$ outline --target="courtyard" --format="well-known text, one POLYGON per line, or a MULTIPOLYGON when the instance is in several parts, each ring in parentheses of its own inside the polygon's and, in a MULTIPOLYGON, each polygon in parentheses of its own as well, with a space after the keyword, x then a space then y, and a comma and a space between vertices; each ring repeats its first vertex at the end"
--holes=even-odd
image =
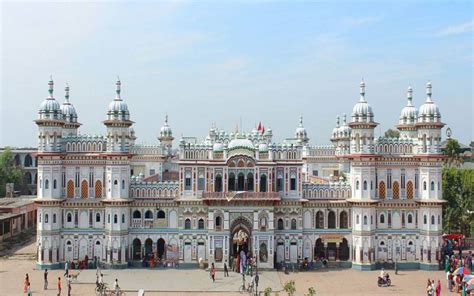
MULTIPOLYGON (((296 284, 296 295, 303 295, 307 292, 309 287, 314 287, 318 295, 423 295, 425 291, 425 284, 428 278, 443 281, 443 296, 446 292, 444 276, 442 271, 431 272, 423 271, 400 271, 397 276, 390 270, 393 286, 386 288, 380 288, 375 284, 380 271, 371 271, 363 272, 350 269, 326 269, 308 272, 293 272, 287 275, 281 272, 266 270, 261 272, 259 287, 259 291, 271 286, 273 291, 279 291, 281 295, 286 295, 283 290, 283 286, 287 281, 294 280, 296 284)), ((126 269, 124 270, 103 270, 104 280, 109 286, 113 286, 113 281, 117 278, 122 289, 126 291, 128 295, 137 295, 138 289, 144 289, 147 295, 241 295, 237 292, 241 281, 241 276, 231 271, 229 277, 224 277, 222 271, 218 271, 215 284, 210 278, 207 271, 195 269, 177 269, 159 270, 137 269, 126 269)), ((62 277, 63 285, 63 295, 66 295, 63 270, 49 270, 49 290, 43 290, 43 271, 35 269, 34 253, 35 249, 34 242, 30 242, 9 255, 0 259, 0 295, 18 295, 22 293, 23 282, 25 274, 29 274, 32 287, 33 295, 57 295, 56 285, 58 276, 62 277)), ((94 295, 95 282, 96 278, 96 270, 83 270, 72 284, 72 295, 94 295)))

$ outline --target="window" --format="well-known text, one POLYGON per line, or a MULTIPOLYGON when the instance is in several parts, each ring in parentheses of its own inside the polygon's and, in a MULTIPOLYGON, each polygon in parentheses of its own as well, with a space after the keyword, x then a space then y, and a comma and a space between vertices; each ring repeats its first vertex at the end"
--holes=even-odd
POLYGON ((364 181, 363 186, 363 190, 367 190, 367 181, 364 181))
POLYGON ((155 175, 155 169, 150 169, 149 172, 150 177, 151 176, 155 175))
POLYGON ((145 219, 153 219, 153 214, 151 210, 147 210, 145 213, 145 219))
POLYGON ((114 185, 118 185, 118 180, 114 180, 114 185))
POLYGON ((283 179, 281 176, 277 178, 276 191, 278 192, 283 191, 283 179))
POLYGON ((45 181, 45 189, 49 189, 49 181, 47 178, 45 181))
POLYGON ((367 216, 364 216, 364 225, 367 225, 368 222, 366 221, 368 221, 367 216))
POLYGON ((114 224, 118 223, 118 217, 116 213, 114 216, 114 224))
POLYGON ((359 219, 360 221, 359 216, 359 215, 356 215, 356 224, 359 224, 359 219))
POLYGON ((392 187, 391 188, 392 184, 392 171, 391 169, 387 169, 387 189, 391 189, 392 187))
POLYGON ((165 219, 165 212, 163 210, 159 210, 157 214, 157 219, 165 219))
POLYGON ((391 212, 389 212, 387 217, 389 218, 387 218, 388 222, 387 220, 388 224, 388 227, 391 228, 392 221, 392 217, 391 212))
POLYGON ((111 216, 112 215, 108 214, 108 223, 112 222, 111 221, 111 216))
POLYGON ((48 214, 45 214, 44 221, 45 225, 46 224, 50 221, 48 221, 49 219, 47 218, 49 218, 48 214))
POLYGON ((316 222, 315 220, 316 228, 319 229, 323 229, 324 227, 324 215, 322 211, 318 211, 316 214, 316 222))
POLYGON ((215 191, 216 192, 222 192, 222 176, 220 175, 216 175, 215 180, 215 185, 214 183, 215 191))
POLYGON ((96 213, 96 222, 100 222, 100 217, 101 219, 100 214, 100 213, 96 213))
POLYGON ((122 214, 122 224, 126 223, 125 222, 125 214, 122 214))
POLYGON ((405 189, 406 178, 405 175, 405 169, 402 169, 401 172, 401 188, 404 189, 405 189))
POLYGON ((418 170, 415 170, 415 176, 414 183, 415 183, 414 185, 415 189, 418 189, 418 185, 419 177, 418 177, 419 175, 418 170))
POLYGON ((428 216, 424 215, 424 224, 427 224, 427 217, 428 216))
POLYGON ((296 177, 291 177, 290 180, 290 190, 296 190, 296 177))
POLYGON ((336 216, 334 212, 333 211, 329 211, 328 216, 328 228, 333 229, 337 228, 336 227, 336 216))
POLYGON ((191 229, 191 221, 189 218, 185 220, 185 224, 184 228, 187 229, 191 229))
POLYGON ((262 231, 266 231, 267 227, 267 221, 266 217, 261 217, 260 220, 260 230, 262 231))
POLYGON ((427 184, 425 180, 423 183, 423 190, 426 191, 427 189, 427 184))
POLYGON ((53 181, 53 189, 56 189, 57 187, 57 181, 55 178, 53 181))
POLYGON ((297 223, 296 219, 292 219, 291 222, 291 228, 292 230, 296 230, 297 228, 297 223))
POLYGON ((384 214, 381 214, 380 217, 380 223, 383 224, 385 223, 385 218, 384 214))
POLYGON ((198 220, 198 229, 204 229, 204 221, 202 218, 198 220))
POLYGON ((56 223, 56 214, 53 214, 53 223, 56 223))
POLYGON ((219 216, 218 215, 215 219, 215 222, 216 230, 221 230, 222 226, 222 218, 219 216))
POLYGON ((40 213, 38 217, 39 217, 39 223, 41 223, 42 218, 41 220, 42 215, 40 213))
POLYGON ((312 173, 313 176, 318 176, 318 170, 313 170, 312 173))
POLYGON ((435 217, 433 214, 431 217, 431 224, 434 225, 435 223, 435 217))
POLYGON ((407 221, 409 224, 412 223, 412 215, 410 214, 408 214, 407 219, 407 221))
POLYGON ((263 173, 260 177, 260 192, 266 192, 267 190, 267 176, 264 174, 263 173))
POLYGON ((201 176, 199 176, 198 181, 198 190, 203 191, 201 190, 205 190, 205 179, 203 175, 201 176))
POLYGON ((430 187, 432 188, 430 188, 432 192, 433 191, 435 190, 435 184, 432 180, 431 185, 430 187))
POLYGON ((125 188, 125 180, 122 180, 122 190, 126 189, 125 188))
POLYGON ((356 184, 356 190, 359 190, 359 182, 357 179, 356 184))
POLYGON ((284 223, 282 218, 279 218, 277 224, 278 231, 279 230, 283 230, 284 228, 284 223))
POLYGON ((340 223, 339 227, 342 228, 348 228, 348 216, 347 212, 343 211, 340 214, 340 223))
POLYGON ((439 216, 438 214, 438 224, 441 224, 440 214, 439 216))
POLYGON ((187 175, 185 179, 185 190, 191 190, 191 176, 189 175, 187 175))
POLYGON ((141 219, 141 212, 137 210, 136 209, 133 213, 133 219, 141 219))
POLYGON ((72 222, 72 214, 71 213, 67 213, 67 220, 66 218, 67 222, 72 222))

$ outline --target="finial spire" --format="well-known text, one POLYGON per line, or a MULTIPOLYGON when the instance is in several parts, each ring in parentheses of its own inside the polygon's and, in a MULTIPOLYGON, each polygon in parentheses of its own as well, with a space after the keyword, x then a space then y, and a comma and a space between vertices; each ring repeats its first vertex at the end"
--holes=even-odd
POLYGON ((300 115, 299 120, 299 126, 302 127, 303 127, 303 117, 304 116, 300 115))
POLYGON ((346 113, 344 113, 343 116, 343 124, 346 125, 347 124, 346 117, 346 113))
POLYGON ((432 85, 430 81, 428 81, 428 84, 427 82, 426 86, 427 102, 431 102, 433 100, 431 99, 432 93, 432 85))
POLYGON ((66 102, 69 102, 69 93, 70 89, 68 83, 66 83, 65 92, 65 96, 66 102))
POLYGON ((365 83, 363 77, 360 83, 360 101, 365 101, 365 83))
POLYGON ((116 90, 116 99, 120 100, 121 84, 120 78, 117 75, 116 90))
POLYGON ((408 104, 406 105, 411 106, 412 106, 412 98, 413 90, 411 86, 409 86, 407 90, 407 94, 408 104))
POLYGON ((169 114, 165 113, 165 125, 168 125, 168 115, 169 114))
POLYGON ((49 91, 49 98, 53 99, 51 98, 53 98, 54 84, 52 76, 52 73, 50 76, 50 79, 48 84, 49 88, 48 93, 49 91))
POLYGON ((336 127, 339 128, 340 126, 340 119, 339 114, 336 118, 336 127))

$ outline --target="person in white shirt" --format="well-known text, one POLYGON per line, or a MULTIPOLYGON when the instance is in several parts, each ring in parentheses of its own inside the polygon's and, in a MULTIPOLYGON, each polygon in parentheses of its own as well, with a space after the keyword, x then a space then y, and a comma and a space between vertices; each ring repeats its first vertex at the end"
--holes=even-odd
POLYGON ((118 296, 118 290, 119 292, 120 288, 118 284, 118 279, 116 279, 114 283, 114 287, 113 288, 115 291, 118 296))

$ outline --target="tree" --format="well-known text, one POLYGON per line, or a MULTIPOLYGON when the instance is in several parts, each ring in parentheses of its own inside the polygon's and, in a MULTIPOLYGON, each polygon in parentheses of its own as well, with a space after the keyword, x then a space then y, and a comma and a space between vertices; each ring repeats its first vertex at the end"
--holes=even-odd
POLYGON ((6 183, 14 183, 17 190, 21 184, 23 180, 23 173, 20 167, 16 166, 13 156, 9 147, 7 147, 0 155, 0 197, 4 197, 6 193, 6 183))
POLYGON ((288 296, 293 296, 295 294, 296 290, 295 285, 295 281, 293 280, 289 280, 291 281, 286 282, 284 286, 284 289, 288 296))
POLYGON ((316 291, 314 287, 310 287, 309 289, 308 287, 308 294, 305 294, 305 296, 314 296, 316 295, 316 291))
POLYGON ((459 232, 469 236, 472 229, 471 228, 474 218, 474 169, 462 169, 451 167, 443 169, 443 197, 447 202, 443 208, 444 232, 450 233, 459 232))
POLYGON ((399 138, 400 136, 400 134, 398 130, 391 129, 387 129, 389 130, 385 131, 384 136, 387 138, 399 138))
POLYGON ((458 141, 454 139, 450 138, 447 141, 446 146, 443 150, 443 154, 446 156, 445 161, 445 165, 449 167, 456 166, 454 167, 459 167, 463 162, 462 154, 462 150, 458 141))

